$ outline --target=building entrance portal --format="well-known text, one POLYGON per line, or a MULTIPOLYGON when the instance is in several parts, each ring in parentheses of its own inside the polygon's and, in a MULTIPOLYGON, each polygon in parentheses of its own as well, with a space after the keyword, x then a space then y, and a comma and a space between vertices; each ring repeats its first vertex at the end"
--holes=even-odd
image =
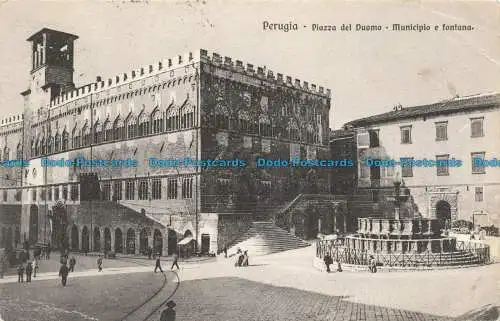
POLYGON ((175 231, 171 229, 168 229, 168 255, 171 255, 177 251, 177 235, 175 231))
POLYGON ((69 249, 69 239, 67 234, 68 226, 68 222, 66 210, 62 204, 59 203, 54 206, 52 213, 53 213, 51 220, 52 221, 51 242, 54 248, 59 249, 69 249))
POLYGON ((439 201, 436 205, 436 217, 439 221, 441 229, 443 229, 448 226, 450 221, 451 221, 451 207, 449 203, 445 201, 439 201))

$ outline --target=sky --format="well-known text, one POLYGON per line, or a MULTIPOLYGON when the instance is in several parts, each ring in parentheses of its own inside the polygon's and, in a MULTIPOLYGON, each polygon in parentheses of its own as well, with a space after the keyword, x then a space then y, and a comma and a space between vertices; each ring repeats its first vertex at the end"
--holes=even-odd
POLYGON ((78 35, 75 51, 75 84, 79 86, 95 81, 96 75, 106 79, 125 72, 200 48, 259 66, 331 89, 332 95, 332 106, 330 114, 330 127, 335 129, 352 120, 392 110, 395 105, 411 106, 435 102, 453 97, 500 91, 500 2, 494 1, 330 1, 259 1, 255 0, 223 1, 119 1, 113 2, 91 1, 45 1, 0 1, 0 114, 0 118, 22 113, 23 103, 20 93, 27 88, 30 66, 30 47, 26 39, 32 34, 45 27, 78 35), (338 31, 341 24, 379 24, 390 28, 395 24, 471 24, 475 30, 466 32, 450 31, 412 32, 375 31, 355 32, 338 31), (271 23, 297 23, 300 30, 287 32, 263 30, 264 21, 271 23), (337 25, 337 32, 312 32, 311 24, 337 25))

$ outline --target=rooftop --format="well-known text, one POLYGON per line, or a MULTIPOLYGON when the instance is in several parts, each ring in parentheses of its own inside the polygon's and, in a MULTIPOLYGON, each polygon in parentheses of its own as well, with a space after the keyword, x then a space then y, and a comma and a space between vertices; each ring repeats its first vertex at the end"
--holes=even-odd
POLYGON ((457 97, 431 104, 411 107, 396 106, 392 111, 380 114, 359 119, 346 123, 343 127, 360 127, 372 124, 417 117, 437 115, 441 115, 495 106, 500 106, 500 93, 492 93, 488 94, 483 94, 461 97, 457 97))

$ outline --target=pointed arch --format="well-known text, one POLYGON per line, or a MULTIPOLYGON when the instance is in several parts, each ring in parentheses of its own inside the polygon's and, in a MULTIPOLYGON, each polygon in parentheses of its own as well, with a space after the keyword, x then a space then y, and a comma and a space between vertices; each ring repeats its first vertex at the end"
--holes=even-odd
POLYGON ((111 122, 109 118, 109 116, 105 121, 103 125, 103 135, 104 133, 103 141, 108 142, 112 140, 113 138, 113 130, 111 122))
POLYGON ((62 138, 61 145, 62 151, 64 151, 68 149, 68 145, 69 135, 65 127, 62 134, 62 138))
POLYGON ((55 136, 54 143, 54 152, 60 152, 61 146, 61 136, 58 131, 55 136))
POLYGON ((11 159, 8 157, 10 157, 9 153, 10 155, 10 151, 8 147, 6 146, 5 145, 3 152, 3 160, 7 160, 11 159))
POLYGON ((23 155, 22 142, 19 142, 16 148, 16 159, 19 160, 23 159, 23 155))
POLYGON ((291 117, 288 122, 287 131, 288 129, 289 139, 292 141, 300 141, 300 133, 298 125, 296 120, 294 119, 296 118, 291 117))
POLYGON ((135 115, 131 112, 128 116, 125 122, 125 124, 127 132, 127 138, 133 138, 137 136, 137 116, 135 115))
POLYGON ((54 151, 54 138, 51 134, 51 132, 48 133, 47 142, 47 154, 53 153, 54 151))
POLYGON ((125 138, 125 126, 123 121, 120 115, 118 115, 115 120, 113 124, 113 139, 116 140, 120 140, 125 138))
POLYGON ((86 121, 83 127, 81 132, 82 134, 82 145, 85 146, 89 146, 91 142, 91 136, 90 127, 88 123, 88 121, 86 121))
POLYGON ((43 155, 46 153, 46 143, 45 136, 43 133, 42 136, 40 140, 40 154, 43 155))
POLYGON ((81 144, 81 133, 77 126, 77 124, 76 123, 72 131, 72 149, 79 148, 81 144))
POLYGON ((138 136, 146 136, 150 134, 150 115, 143 109, 139 115, 138 118, 138 136))
POLYGON ((194 127, 194 109, 193 104, 189 103, 191 102, 186 101, 182 108, 181 115, 181 128, 190 128, 194 127))
POLYGON ((164 118, 162 113, 159 108, 160 107, 156 107, 153 111, 151 115, 151 119, 153 126, 152 125, 152 130, 153 134, 160 133, 164 131, 164 118))
POLYGON ((272 125, 270 120, 267 114, 261 114, 259 117, 259 134, 262 136, 267 137, 271 137, 273 136, 272 125))
POLYGON ((94 133, 94 137, 93 142, 96 144, 98 144, 102 142, 103 134, 102 130, 103 130, 102 124, 99 119, 94 123, 93 129, 94 133))
POLYGON ((167 131, 171 131, 179 129, 179 109, 176 105, 171 104, 167 111, 167 131))

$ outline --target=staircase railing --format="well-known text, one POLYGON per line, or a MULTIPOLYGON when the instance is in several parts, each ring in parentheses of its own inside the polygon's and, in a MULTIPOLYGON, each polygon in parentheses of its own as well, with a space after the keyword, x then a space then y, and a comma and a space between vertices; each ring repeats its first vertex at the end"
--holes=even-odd
POLYGON ((290 202, 286 205, 273 216, 273 222, 275 225, 279 225, 279 223, 281 220, 296 203, 302 198, 304 194, 300 193, 302 194, 299 194, 290 202))

